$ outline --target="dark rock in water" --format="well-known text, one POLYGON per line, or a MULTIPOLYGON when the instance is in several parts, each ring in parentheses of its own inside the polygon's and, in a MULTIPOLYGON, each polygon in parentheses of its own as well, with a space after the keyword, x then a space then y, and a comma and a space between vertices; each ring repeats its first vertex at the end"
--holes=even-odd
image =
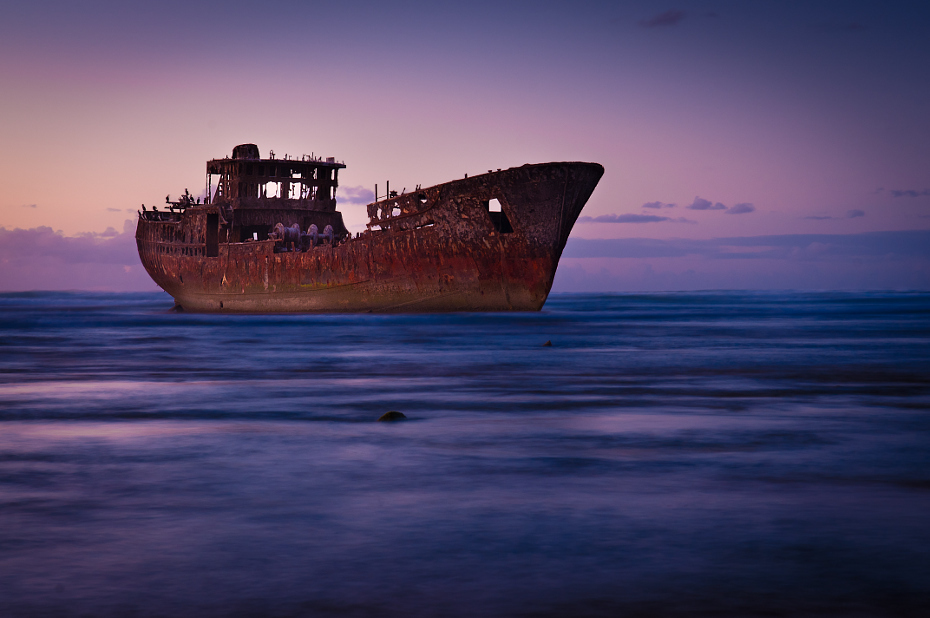
POLYGON ((404 414, 398 411, 388 411, 379 418, 377 422, 388 422, 406 420, 407 418, 404 414))
POLYGON ((547 340, 543 345, 543 347, 552 347, 552 345, 551 340, 547 340))

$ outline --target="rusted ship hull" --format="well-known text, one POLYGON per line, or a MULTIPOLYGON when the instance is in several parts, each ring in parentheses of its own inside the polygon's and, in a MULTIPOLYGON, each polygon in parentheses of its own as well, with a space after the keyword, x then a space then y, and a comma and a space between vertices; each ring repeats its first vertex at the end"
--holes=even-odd
POLYGON ((181 220, 163 221, 140 219, 136 234, 141 261, 150 275, 184 310, 199 312, 431 312, 454 311, 538 311, 546 301, 569 232, 604 171, 600 165, 588 163, 551 163, 525 166, 451 182, 369 204, 370 228, 361 235, 304 250, 282 251, 280 241, 264 240, 238 242, 219 241, 210 249, 211 223, 219 220, 234 230, 236 214, 220 202, 189 208, 181 220), (488 202, 499 200, 501 213, 489 212, 488 202))

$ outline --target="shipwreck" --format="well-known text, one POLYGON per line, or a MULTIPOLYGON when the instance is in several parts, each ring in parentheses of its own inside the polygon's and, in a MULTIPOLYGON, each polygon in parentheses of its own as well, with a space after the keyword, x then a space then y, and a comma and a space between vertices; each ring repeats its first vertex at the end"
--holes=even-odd
POLYGON ((205 199, 194 199, 187 190, 179 200, 139 211, 136 239, 141 262, 154 281, 175 299, 177 308, 197 312, 377 312, 536 311, 545 304, 568 234, 605 170, 598 163, 552 162, 494 171, 408 192, 387 191, 366 206, 369 221, 364 232, 350 234, 336 205, 338 174, 344 163, 315 156, 262 158, 255 144, 236 145, 230 157, 207 161, 205 199))

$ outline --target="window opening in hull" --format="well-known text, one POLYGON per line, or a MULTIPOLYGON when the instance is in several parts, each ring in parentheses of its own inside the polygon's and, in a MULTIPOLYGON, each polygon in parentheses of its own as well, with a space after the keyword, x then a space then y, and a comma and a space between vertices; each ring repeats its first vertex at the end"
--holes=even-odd
POLYGON ((485 202, 485 208, 496 231, 502 234, 509 234, 514 232, 513 228, 506 214, 502 209, 499 200, 495 198, 485 202))

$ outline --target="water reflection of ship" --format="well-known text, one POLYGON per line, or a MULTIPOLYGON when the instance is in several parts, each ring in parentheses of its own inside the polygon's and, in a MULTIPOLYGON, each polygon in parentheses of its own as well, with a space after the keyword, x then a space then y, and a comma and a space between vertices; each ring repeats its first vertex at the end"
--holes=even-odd
POLYGON ((255 144, 237 145, 232 157, 207 161, 207 196, 202 204, 188 193, 161 211, 143 209, 135 232, 141 261, 156 283, 175 298, 177 305, 188 311, 221 312, 503 311, 540 309, 547 298, 562 251, 574 223, 602 175, 603 167, 595 163, 561 162, 528 165, 470 177, 407 193, 390 192, 367 206, 369 219, 366 231, 351 236, 335 206, 338 171, 346 166, 332 158, 261 158, 255 144))

